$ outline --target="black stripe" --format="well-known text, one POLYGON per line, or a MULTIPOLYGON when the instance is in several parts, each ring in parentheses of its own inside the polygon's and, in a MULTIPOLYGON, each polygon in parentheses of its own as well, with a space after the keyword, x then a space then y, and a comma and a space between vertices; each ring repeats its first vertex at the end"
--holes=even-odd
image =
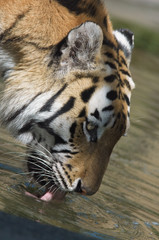
POLYGON ((55 144, 54 142, 55 146, 57 144, 67 144, 67 142, 62 138, 58 135, 54 133, 54 135, 53 135, 55 139, 55 144))
POLYGON ((66 164, 66 167, 70 170, 68 171, 72 171, 73 167, 71 164, 66 164))
POLYGON ((74 12, 78 15, 82 13, 82 10, 79 6, 79 5, 81 1, 82 0, 56 0, 57 2, 68 9, 69 11, 74 12))
POLYGON ((131 87, 128 81, 128 80, 125 79, 124 82, 128 89, 131 90, 131 87))
POLYGON ((112 130, 115 126, 118 120, 118 118, 116 118, 114 122, 112 128, 111 126, 112 130))
POLYGON ((16 42, 23 42, 23 44, 27 45, 31 45, 38 49, 39 50, 51 50, 54 46, 55 45, 51 45, 46 47, 40 46, 38 43, 27 41, 24 39, 29 37, 29 35, 22 35, 24 36, 19 36, 8 38, 4 41, 3 40, 3 44, 6 44, 16 42))
POLYGON ((125 70, 121 69, 120 68, 120 72, 122 72, 124 74, 129 76, 130 77, 131 76, 129 72, 125 70))
POLYGON ((65 155, 66 158, 72 159, 72 156, 68 155, 65 155))
POLYGON ((54 64, 58 65, 59 60, 62 54, 62 50, 61 52, 62 47, 65 48, 67 47, 67 37, 63 38, 60 42, 53 46, 52 45, 52 50, 50 54, 50 60, 48 64, 48 67, 52 67, 53 63, 54 64))
POLYGON ((10 115, 6 121, 9 122, 14 120, 17 116, 23 112, 24 112, 24 111, 37 97, 41 94, 43 93, 39 93, 34 97, 32 98, 28 104, 26 104, 21 108, 14 113, 15 114, 10 115))
POLYGON ((102 109, 102 111, 111 111, 115 108, 111 105, 108 106, 102 109))
MULTIPOLYGON (((78 77, 78 79, 87 78, 91 78, 93 81, 94 75, 90 73, 81 72, 83 73, 79 73, 75 74, 75 81, 78 77)), ((96 79, 96 76, 95 77, 96 79)))
POLYGON ((112 53, 106 52, 105 55, 109 58, 114 58, 114 57, 112 53))
POLYGON ((46 47, 42 46, 41 47, 38 43, 32 42, 24 41, 25 44, 31 45, 38 49, 39 50, 51 50, 52 49, 54 45, 50 45, 46 47))
POLYGON ((4 69, 6 70, 1 70, 0 75, 0 79, 1 77, 0 82, 2 79, 2 81, 6 80, 7 72, 8 72, 13 68, 8 68, 10 67, 6 68, 4 69))
POLYGON ((116 69, 116 65, 114 63, 107 61, 106 60, 105 64, 110 66, 112 69, 116 69))
POLYGON ((61 95, 62 92, 66 89, 67 85, 66 83, 58 92, 49 99, 39 111, 39 112, 50 111, 51 109, 52 104, 53 104, 57 97, 61 95))
POLYGON ((96 77, 93 77, 92 81, 94 82, 92 83, 97 83, 99 81, 99 77, 97 75, 96 77))
POLYGON ((105 121, 104 127, 105 127, 110 123, 111 119, 110 117, 106 123, 105 121))
MULTIPOLYGON (((52 45, 45 47, 39 46, 37 43, 33 42, 28 42, 23 40, 28 37, 30 36, 27 34, 25 35, 19 36, 15 36, 7 39, 3 42, 5 43, 14 42, 18 42, 22 41, 26 44, 32 45, 33 46, 40 50, 47 50, 52 49, 53 45, 52 45)), ((17 16, 17 17, 14 23, 7 29, 2 33, 0 35, 0 41, 2 41, 7 35, 11 33, 12 30, 16 27, 20 20, 21 21, 23 19, 30 10, 30 7, 27 11, 17 16)))
POLYGON ((127 95, 125 94, 124 93, 124 98, 128 106, 130 106, 130 101, 127 95))
POLYGON ((126 116, 124 112, 122 112, 122 116, 124 119, 125 120, 126 120, 126 116))
POLYGON ((112 100, 112 101, 116 99, 117 97, 117 92, 114 90, 112 90, 108 92, 106 97, 110 100, 112 100))
POLYGON ((2 33, 0 35, 0 41, 8 34, 10 33, 12 29, 16 27, 16 26, 19 22, 21 20, 26 16, 26 12, 27 14, 30 10, 29 8, 27 11, 17 16, 17 17, 14 23, 7 29, 2 33))
POLYGON ((110 75, 104 78, 105 81, 108 82, 112 82, 117 78, 116 75, 112 75, 114 74, 110 75))
MULTIPOLYGON (((11 33, 12 30, 16 27, 20 20, 21 21, 23 19, 30 10, 29 8, 27 11, 23 13, 18 15, 14 23, 7 29, 2 33, 0 35, 0 40, 1 42, 4 38, 5 39, 6 36, 11 33)), ((21 38, 19 37, 14 37, 17 38, 21 38)))
MULTIPOLYGON (((86 6, 83 10, 86 14, 92 16, 92 17, 96 15, 96 6, 93 5, 92 2, 86 6)), ((99 6, 99 3, 98 4, 99 6)))
POLYGON ((38 140, 37 140, 40 144, 42 140, 42 137, 40 133, 38 140))
POLYGON ((20 109, 18 110, 13 114, 8 117, 6 121, 8 122, 12 121, 21 113, 25 110, 30 103, 26 105, 25 105, 20 109))
POLYGON ((100 115, 98 110, 97 109, 93 112, 95 113, 91 113, 91 116, 93 116, 97 119, 99 120, 100 119, 100 115))
POLYGON ((8 38, 2 42, 4 43, 2 44, 6 44, 16 42, 20 42, 24 40, 24 38, 28 36, 28 35, 24 36, 16 36, 9 38, 8 38))
POLYGON ((127 68, 127 64, 124 58, 121 56, 121 61, 127 68))
POLYGON ((98 4, 99 6, 100 2, 98 1, 94 1, 94 5, 93 2, 89 3, 84 0, 83 1, 81 0, 56 0, 58 3, 65 7, 71 12, 77 13, 75 14, 78 15, 82 13, 86 13, 86 14, 91 16, 95 16, 96 12, 96 4, 98 4))
POLYGON ((86 108, 84 107, 81 111, 78 116, 79 118, 87 116, 86 115, 86 108))
POLYGON ((68 153, 72 155, 75 155, 79 153, 80 152, 73 152, 67 149, 57 150, 52 149, 51 153, 53 154, 54 153, 68 153))
MULTIPOLYGON (((52 128, 48 127, 48 125, 45 125, 45 122, 39 122, 41 123, 37 123, 38 127, 43 128, 51 135, 55 138, 55 144, 54 142, 55 146, 57 144, 67 144, 67 142, 62 138, 54 132, 52 128)), ((24 133, 30 131, 30 130, 35 123, 32 119, 30 122, 26 124, 20 129, 18 133, 19 135, 24 133)))
POLYGON ((55 140, 55 144, 54 142, 55 146, 57 144, 67 144, 67 142, 57 134, 54 132, 52 128, 51 129, 48 125, 47 126, 45 122, 40 122, 36 124, 41 128, 45 129, 50 135, 54 136, 55 140))
POLYGON ((69 111, 74 107, 75 99, 74 97, 70 97, 70 98, 65 105, 52 116, 43 122, 44 125, 47 126, 48 126, 50 122, 51 122, 58 117, 63 114, 69 111))
POLYGON ((104 53, 105 56, 112 59, 113 61, 120 65, 119 61, 118 61, 112 53, 108 52, 104 53))
POLYGON ((25 124, 18 132, 19 135, 29 131, 33 125, 34 123, 34 122, 32 119, 31 121, 25 124))
POLYGON ((107 17, 107 16, 105 16, 103 20, 103 23, 107 31, 108 26, 107 17))
POLYGON ((78 79, 87 78, 91 78, 93 83, 97 83, 99 81, 99 77, 98 76, 94 76, 90 74, 86 73, 88 74, 85 73, 81 73, 83 74, 76 74, 75 77, 75 81, 78 77, 78 79))
POLYGON ((103 54, 108 58, 114 59, 112 60, 117 63, 117 65, 118 63, 120 67, 120 63, 119 62, 112 53, 107 52, 103 54))
MULTIPOLYGON (((85 77, 85 75, 83 74, 77 73, 79 74, 75 74, 75 81, 78 77, 78 79, 81 79, 85 77)), ((86 75, 86 77, 87 77, 87 76, 86 75)), ((91 75, 91 77, 92 77, 92 76, 91 75)))
POLYGON ((74 136, 77 125, 76 120, 71 126, 70 128, 71 138, 74 138, 74 136))
POLYGON ((56 165, 56 170, 58 173, 58 177, 59 175, 58 179, 57 180, 59 183, 60 184, 59 178, 60 176, 60 179, 67 190, 68 188, 68 187, 63 177, 57 167, 56 165))
POLYGON ((81 93, 81 99, 82 99, 84 103, 87 103, 91 97, 94 92, 96 88, 96 86, 94 86, 85 90, 81 93))
POLYGON ((114 43, 109 40, 105 37, 103 41, 103 44, 106 45, 112 49, 114 49, 116 52, 118 50, 116 46, 115 47, 114 43))
POLYGON ((125 127, 122 123, 120 126, 120 132, 124 132, 125 128, 125 127))
POLYGON ((119 120, 121 118, 121 114, 122 113, 118 112, 117 117, 119 120))
MULTIPOLYGON (((69 174, 63 166, 64 165, 61 165, 63 169, 63 170, 65 173, 65 174, 67 177, 70 183, 71 184, 72 184, 72 180, 69 174)), ((61 164, 61 163, 60 162, 60 164, 61 164)))

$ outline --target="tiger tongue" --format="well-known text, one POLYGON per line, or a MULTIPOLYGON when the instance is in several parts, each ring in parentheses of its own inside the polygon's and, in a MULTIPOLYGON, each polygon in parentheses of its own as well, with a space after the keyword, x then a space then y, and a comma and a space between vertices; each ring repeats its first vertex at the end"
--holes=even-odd
POLYGON ((44 194, 44 195, 40 197, 40 200, 42 200, 46 202, 48 202, 52 200, 52 199, 57 200, 63 200, 66 194, 66 192, 59 190, 55 191, 57 192, 49 192, 49 191, 44 194))
POLYGON ((26 191, 25 194, 27 196, 34 198, 38 200, 39 199, 43 201, 48 202, 52 200, 52 199, 55 200, 63 200, 67 192, 62 191, 60 190, 56 190, 58 191, 54 191, 52 192, 48 191, 40 197, 37 196, 26 191))

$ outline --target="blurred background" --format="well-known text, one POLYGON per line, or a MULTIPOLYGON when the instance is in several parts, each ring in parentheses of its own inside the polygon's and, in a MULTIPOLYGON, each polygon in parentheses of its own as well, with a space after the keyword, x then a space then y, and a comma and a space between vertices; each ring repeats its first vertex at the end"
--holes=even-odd
POLYGON ((0 129, 0 180, 1 184, 0 191, 0 210, 20 216, 32 219, 42 223, 46 223, 60 227, 98 239, 117 240, 159 240, 159 0, 105 0, 114 28, 127 28, 134 32, 135 38, 135 45, 132 57, 131 72, 137 88, 133 91, 131 105, 131 126, 127 137, 123 137, 114 149, 109 165, 98 193, 91 197, 87 197, 76 195, 67 195, 65 201, 60 203, 49 203, 37 202, 33 199, 29 198, 24 195, 24 188, 32 192, 32 185, 27 182, 24 174, 16 175, 23 171, 24 156, 25 148, 17 143, 8 135, 4 129, 0 129))
POLYGON ((119 0, 121 1, 115 0, 105 0, 106 4, 107 7, 110 13, 111 18, 114 24, 114 27, 120 28, 122 26, 129 28, 135 33, 135 49, 137 48, 150 51, 150 52, 155 53, 159 55, 159 4, 159 0, 119 0))
POLYGON ((126 21, 130 21, 144 26, 152 28, 154 30, 159 30, 159 1, 157 0, 119 0, 121 1, 113 0, 105 0, 107 6, 112 16, 122 19, 126 21))

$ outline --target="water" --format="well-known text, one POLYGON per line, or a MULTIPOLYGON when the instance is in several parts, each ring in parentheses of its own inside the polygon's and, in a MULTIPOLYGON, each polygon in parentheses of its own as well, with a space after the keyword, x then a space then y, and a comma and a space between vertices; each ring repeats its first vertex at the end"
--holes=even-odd
POLYGON ((26 176, 15 174, 22 172, 25 164, 23 156, 19 156, 17 152, 23 155, 25 148, 16 144, 3 129, 0 129, 0 210, 20 216, 29 218, 42 223, 47 223, 91 236, 101 239, 118 240, 116 239, 127 240, 155 240, 159 239, 159 163, 158 159, 159 153, 159 87, 158 83, 159 69, 159 59, 146 53, 136 51, 133 57, 133 61, 131 70, 136 84, 136 88, 133 93, 131 112, 131 127, 128 136, 122 138, 115 148, 113 153, 106 173, 99 191, 93 196, 89 197, 85 197, 74 194, 67 195, 65 201, 61 202, 56 202, 44 203, 28 197, 24 195, 24 190, 27 184, 26 176))

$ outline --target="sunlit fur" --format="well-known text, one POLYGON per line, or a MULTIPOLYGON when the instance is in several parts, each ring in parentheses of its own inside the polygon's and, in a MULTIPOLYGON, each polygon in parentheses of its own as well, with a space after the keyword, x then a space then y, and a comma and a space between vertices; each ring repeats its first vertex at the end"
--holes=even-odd
POLYGON ((38 182, 46 186, 48 178, 48 189, 52 189, 54 185, 63 191, 82 191, 90 195, 95 193, 99 188, 113 148, 122 135, 126 133, 129 126, 130 104, 131 90, 135 87, 129 69, 134 38, 129 30, 121 29, 114 31, 107 12, 102 1, 98 0, 12 0, 0 0, 0 75, 4 85, 4 90, 1 94, 0 105, 0 115, 1 123, 9 129, 13 136, 28 146, 28 168, 38 182))

